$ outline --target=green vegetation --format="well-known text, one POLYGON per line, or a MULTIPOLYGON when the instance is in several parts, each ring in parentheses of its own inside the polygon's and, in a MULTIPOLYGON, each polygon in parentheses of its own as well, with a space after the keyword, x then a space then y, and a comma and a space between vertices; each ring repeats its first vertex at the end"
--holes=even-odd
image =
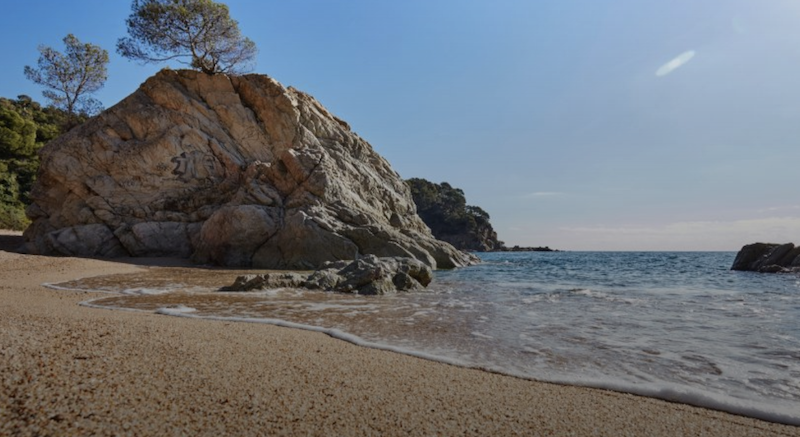
POLYGON ((79 115, 93 115, 103 109, 100 101, 87 96, 102 88, 107 78, 107 65, 109 60, 107 51, 95 45, 87 43, 81 43, 74 35, 70 34, 63 39, 66 49, 63 54, 50 47, 44 46, 39 47, 40 56, 36 68, 25 66, 24 71, 27 78, 35 83, 49 88, 42 93, 56 107, 66 111, 68 124, 73 125, 77 124, 79 115))
MULTIPOLYGON (((29 224, 24 212, 25 206, 30 203, 31 190, 39 168, 38 150, 46 143, 102 110, 101 102, 88 96, 103 87, 107 78, 108 52, 96 45, 81 42, 71 33, 63 39, 66 48, 63 53, 46 46, 38 47, 40 54, 36 67, 25 66, 24 73, 29 80, 46 88, 43 94, 52 104, 45 108, 27 96, 20 96, 15 100, 0 97, 0 228, 22 230, 29 224)), ((230 18, 227 6, 210 0, 133 0, 131 15, 126 21, 130 37, 119 39, 117 48, 120 54, 129 58, 146 62, 156 62, 189 57, 188 65, 208 74, 238 72, 256 56, 256 47, 252 41, 241 36, 237 22, 230 18)))
POLYGON ((410 188, 420 217, 429 227, 436 238, 453 244, 457 249, 476 251, 488 251, 499 250, 504 247, 504 243, 497 240, 497 236, 490 223, 490 215, 480 207, 467 205, 463 190, 453 187, 446 182, 436 184, 423 179, 413 178, 406 181, 410 188))
MULTIPOLYGON (((35 180, 39 165, 38 151, 44 144, 61 134, 70 116, 66 111, 53 107, 43 107, 29 97, 23 95, 14 100, 0 98, 0 228, 22 230, 29 224, 23 210, 30 200, 30 191, 35 180)), ((85 116, 77 115, 75 121, 79 122, 85 120, 85 116)))
POLYGON ((249 39, 242 36, 236 21, 230 18, 228 6, 209 0, 133 0, 132 13, 126 21, 129 37, 121 38, 117 45, 117 51, 122 56, 147 63, 177 60, 207 74, 240 72, 252 61, 257 52, 255 44, 249 39))

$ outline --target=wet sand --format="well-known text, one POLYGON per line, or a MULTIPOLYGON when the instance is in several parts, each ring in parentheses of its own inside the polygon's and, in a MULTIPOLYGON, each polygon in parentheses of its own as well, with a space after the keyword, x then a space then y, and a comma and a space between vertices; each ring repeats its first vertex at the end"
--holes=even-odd
POLYGON ((800 436, 800 427, 785 426, 689 406, 608 391, 534 382, 472 369, 466 369, 385 351, 362 348, 318 333, 267 325, 196 320, 139 312, 98 310, 77 305, 102 294, 51 290, 40 284, 115 273, 129 273, 151 268, 126 262, 21 255, 12 251, 19 235, 0 232, 0 435, 497 435, 702 435, 717 436, 786 435, 800 436))

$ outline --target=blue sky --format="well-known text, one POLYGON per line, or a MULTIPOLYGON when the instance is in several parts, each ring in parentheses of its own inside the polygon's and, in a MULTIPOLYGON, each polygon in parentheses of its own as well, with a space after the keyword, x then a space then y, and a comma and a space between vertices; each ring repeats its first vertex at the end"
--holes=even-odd
MULTIPOLYGON (((244 34, 254 40, 260 49, 256 70, 314 95, 335 114, 348 121, 404 178, 419 177, 464 188, 468 202, 488 210, 501 239, 512 245, 545 245, 566 250, 734 250, 754 241, 800 242, 800 2, 793 0, 616 0, 610 3, 593 0, 407 0, 400 2, 369 0, 294 0, 290 1, 232 0, 226 2, 244 34)), ((0 97, 27 94, 42 102, 41 89, 24 79, 23 66, 36 64, 39 43, 62 49, 61 40, 68 32, 110 51, 109 80, 96 96, 109 108, 164 65, 142 66, 114 54, 115 41, 124 35, 129 0, 27 0, 23 2, 4 1, 0 24, 1 48, 0 97)))

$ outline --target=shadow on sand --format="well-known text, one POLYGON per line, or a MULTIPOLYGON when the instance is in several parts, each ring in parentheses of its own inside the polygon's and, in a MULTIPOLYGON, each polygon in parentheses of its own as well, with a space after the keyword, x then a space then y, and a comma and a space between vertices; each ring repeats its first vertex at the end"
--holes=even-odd
MULTIPOLYGON (((77 257, 82 258, 94 259, 140 266, 153 267, 174 267, 207 270, 232 271, 251 270, 249 269, 193 264, 189 259, 173 258, 149 257, 132 257, 112 258, 90 257, 77 257)), ((27 254, 24 250, 24 236, 11 234, 5 232, 0 234, 0 251, 4 251, 21 254, 27 254)), ((253 269, 252 272, 265 271, 265 269, 253 269)))
POLYGON ((12 235, 0 234, 0 250, 8 252, 23 253, 22 248, 24 241, 22 235, 12 235))

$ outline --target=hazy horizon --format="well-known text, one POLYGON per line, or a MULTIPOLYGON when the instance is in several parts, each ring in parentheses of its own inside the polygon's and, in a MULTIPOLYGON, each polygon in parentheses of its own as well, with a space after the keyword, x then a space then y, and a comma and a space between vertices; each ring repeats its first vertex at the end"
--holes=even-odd
MULTIPOLYGON (((509 246, 542 246, 571 251, 733 251, 753 242, 800 243, 800 201, 797 194, 800 153, 800 3, 789 0, 677 1, 658 3, 623 0, 608 4, 588 0, 524 2, 509 0, 490 2, 445 0, 396 2, 300 0, 291 2, 225 1, 245 36, 255 41, 260 51, 255 71, 311 94, 370 143, 403 178, 419 177, 464 189, 468 203, 486 209, 499 236, 509 246)), ((109 108, 134 91, 145 79, 169 64, 141 66, 115 54, 116 40, 124 35, 131 2, 33 0, 7 4, 0 19, 4 67, 0 73, 0 97, 13 98, 24 93, 45 104, 41 88, 24 79, 23 66, 36 64, 40 43, 63 51, 62 38, 69 33, 110 51, 109 82, 96 96, 109 108)))

